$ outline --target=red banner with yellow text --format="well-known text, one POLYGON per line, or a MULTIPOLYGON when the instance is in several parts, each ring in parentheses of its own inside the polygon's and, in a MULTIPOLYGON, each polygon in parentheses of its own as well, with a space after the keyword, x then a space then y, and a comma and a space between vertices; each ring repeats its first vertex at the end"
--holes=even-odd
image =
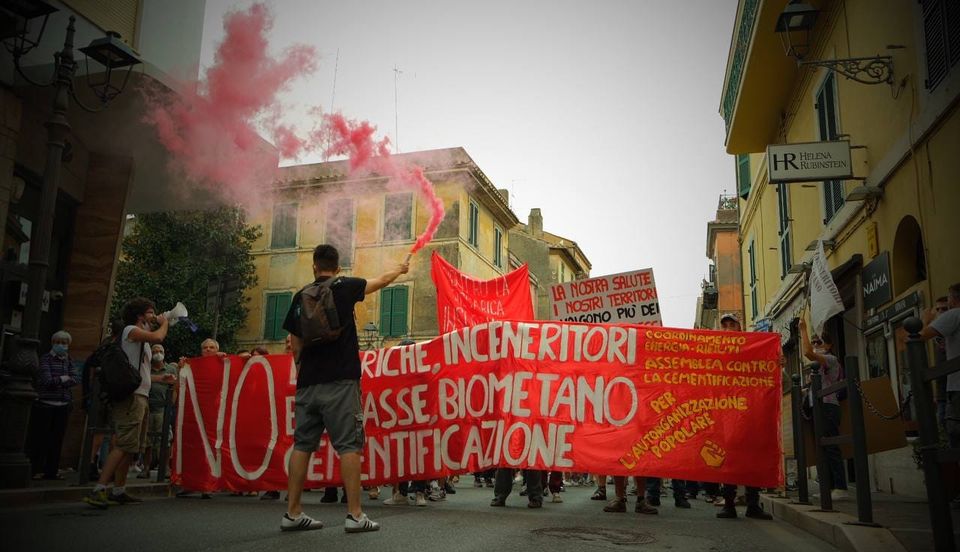
POLYGON ((528 268, 526 264, 503 276, 488 280, 477 280, 461 272, 435 251, 431 258, 431 275, 437 290, 438 325, 440 333, 444 333, 494 320, 533 320, 534 315, 528 268))
MULTIPOLYGON (((429 479, 499 467, 512 467, 622 475, 639 475, 771 487, 782 484, 780 424, 781 385, 779 336, 768 333, 736 333, 626 325, 596 325, 556 322, 495 321, 455 331, 426 342, 362 353, 362 383, 366 438, 362 478, 371 484, 429 479)), ((173 481, 190 490, 268 490, 284 488, 294 426, 295 369, 290 356, 194 358, 182 370, 173 460, 173 481)), ((339 484, 338 458, 324 437, 309 466, 307 486, 318 487, 339 484)))

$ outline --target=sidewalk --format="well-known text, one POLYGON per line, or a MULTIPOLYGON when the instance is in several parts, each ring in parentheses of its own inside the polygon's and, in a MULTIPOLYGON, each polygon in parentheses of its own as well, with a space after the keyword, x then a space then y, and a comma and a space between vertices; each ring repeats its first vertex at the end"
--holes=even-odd
MULTIPOLYGON (((811 533, 838 548, 851 551, 884 551, 933 552, 934 548, 928 503, 918 498, 876 492, 872 493, 873 521, 883 527, 878 528, 866 527, 844 523, 857 521, 856 489, 852 485, 849 492, 851 498, 832 502, 835 513, 816 512, 819 508, 819 496, 811 496, 812 505, 800 505, 790 502, 796 499, 796 492, 792 490, 790 499, 767 495, 760 496, 765 509, 777 517, 811 533)), ((952 514, 956 542, 960 544, 960 510, 953 510, 952 514)), ((811 494, 817 492, 815 482, 811 481, 811 494)))
MULTIPOLYGON (((29 487, 21 489, 10 489, 0 490, 0 508, 31 506, 48 503, 79 501, 94 488, 95 482, 91 482, 81 487, 78 483, 78 475, 75 471, 61 474, 67 479, 57 481, 37 480, 31 481, 29 487)), ((128 476, 127 487, 132 495, 139 496, 169 496, 169 483, 156 483, 154 470, 151 479, 136 479, 137 472, 131 470, 128 476)))

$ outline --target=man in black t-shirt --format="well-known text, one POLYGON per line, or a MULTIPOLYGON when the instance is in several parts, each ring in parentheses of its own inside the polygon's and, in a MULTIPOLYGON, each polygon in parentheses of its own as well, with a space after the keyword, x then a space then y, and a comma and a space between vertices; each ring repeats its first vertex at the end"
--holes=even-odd
POLYGON ((348 512, 345 523, 345 532, 362 532, 379 530, 379 524, 371 520, 362 512, 360 500, 361 454, 364 446, 363 417, 359 382, 361 375, 357 329, 354 317, 354 306, 368 295, 381 289, 409 270, 406 262, 372 280, 340 276, 339 253, 332 245, 321 244, 316 247, 313 257, 313 270, 317 284, 335 278, 330 285, 342 331, 335 341, 304 343, 300 326, 302 302, 300 292, 294 296, 283 326, 292 336, 291 342, 298 369, 298 376, 295 406, 295 420, 294 449, 289 460, 288 509, 282 518, 281 531, 321 529, 324 524, 302 513, 301 496, 311 453, 317 449, 322 434, 326 429, 331 444, 340 456, 341 474, 347 498, 348 512))

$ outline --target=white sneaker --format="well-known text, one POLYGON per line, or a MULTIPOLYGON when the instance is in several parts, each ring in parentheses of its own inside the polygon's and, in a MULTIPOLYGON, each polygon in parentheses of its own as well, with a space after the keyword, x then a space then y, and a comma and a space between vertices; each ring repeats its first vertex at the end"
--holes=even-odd
POLYGON ((446 492, 442 489, 433 489, 428 497, 430 501, 438 502, 446 500, 446 492))
POLYGON ((380 494, 380 490, 379 485, 378 487, 374 487, 370 489, 369 488, 368 495, 371 500, 376 500, 378 499, 380 494))
POLYGON ((370 520, 365 513, 362 513, 359 518, 355 519, 352 515, 348 514, 345 520, 345 532, 350 533, 368 532, 377 531, 380 529, 379 523, 370 520))
POLYGON ((397 491, 396 493, 393 493, 392 497, 385 499, 383 502, 384 505, 404 505, 408 503, 407 498, 397 491))
POLYGON ((837 489, 831 489, 831 500, 838 500, 849 499, 850 496, 847 490, 837 489))
POLYGON ((563 500, 559 493, 553 493, 552 496, 552 503, 561 503, 564 501, 563 500))
POLYGON ((303 513, 295 518, 290 517, 288 513, 285 513, 282 518, 281 523, 281 531, 301 531, 323 529, 323 523, 310 517, 303 513))
POLYGON ((421 492, 417 492, 416 495, 416 503, 415 501, 416 506, 423 507, 427 506, 427 501, 425 495, 421 492))

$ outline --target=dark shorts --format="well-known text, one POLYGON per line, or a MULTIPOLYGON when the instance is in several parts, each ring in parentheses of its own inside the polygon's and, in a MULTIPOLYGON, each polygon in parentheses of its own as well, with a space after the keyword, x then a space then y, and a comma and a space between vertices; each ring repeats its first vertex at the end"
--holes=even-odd
POLYGON ((339 455, 352 452, 361 453, 364 446, 363 416, 359 380, 340 380, 333 382, 313 385, 296 390, 294 446, 295 450, 309 453, 317 450, 323 431, 327 431, 331 444, 339 455))

